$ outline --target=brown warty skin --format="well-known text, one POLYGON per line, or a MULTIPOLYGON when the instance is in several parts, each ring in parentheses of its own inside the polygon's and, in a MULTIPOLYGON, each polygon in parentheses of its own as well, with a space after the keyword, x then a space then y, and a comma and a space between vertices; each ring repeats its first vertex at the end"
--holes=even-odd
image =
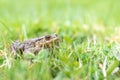
POLYGON ((52 47, 53 46, 55 46, 57 49, 58 45, 59 39, 57 35, 58 34, 51 34, 53 35, 49 35, 41 37, 30 39, 23 41, 25 42, 16 41, 11 44, 10 49, 11 53, 13 53, 16 57, 18 53, 22 54, 22 55, 29 52, 36 54, 42 49, 48 49, 52 47))

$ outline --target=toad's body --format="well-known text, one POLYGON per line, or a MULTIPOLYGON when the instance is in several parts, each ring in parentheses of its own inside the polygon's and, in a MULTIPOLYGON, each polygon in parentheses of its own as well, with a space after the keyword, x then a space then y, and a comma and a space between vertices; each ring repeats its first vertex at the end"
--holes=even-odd
POLYGON ((51 35, 49 35, 37 38, 35 38, 27 40, 22 43, 18 41, 12 43, 11 48, 10 46, 11 50, 11 53, 14 53, 14 55, 17 55, 17 53, 21 53, 22 54, 30 52, 33 53, 37 54, 42 48, 46 49, 51 47, 51 45, 52 47, 54 43, 56 47, 57 45, 56 44, 58 43, 58 39, 59 40, 57 35, 55 34, 51 35))

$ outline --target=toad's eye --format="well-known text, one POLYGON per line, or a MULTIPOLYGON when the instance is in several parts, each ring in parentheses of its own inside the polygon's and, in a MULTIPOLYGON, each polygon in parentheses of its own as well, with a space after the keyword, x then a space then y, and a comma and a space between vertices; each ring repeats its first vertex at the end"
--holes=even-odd
POLYGON ((50 40, 51 38, 51 36, 49 35, 47 36, 45 36, 45 40, 50 40))

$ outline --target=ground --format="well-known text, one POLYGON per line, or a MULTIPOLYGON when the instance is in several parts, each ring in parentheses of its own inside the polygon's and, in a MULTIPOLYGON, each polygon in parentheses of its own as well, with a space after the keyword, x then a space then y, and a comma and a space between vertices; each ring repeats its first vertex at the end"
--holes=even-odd
MULTIPOLYGON (((51 79, 60 80, 101 80, 105 79, 110 80, 119 80, 120 73, 117 69, 117 72, 112 74, 113 70, 119 65, 120 57, 119 53, 120 31, 120 22, 119 24, 120 18, 120 9, 119 0, 0 0, 0 80, 53 80, 51 79), (9 50, 9 46, 13 41, 18 40, 23 41, 30 38, 37 37, 49 34, 54 34, 52 33, 57 33, 62 40, 60 43, 59 50, 53 50, 51 53, 46 50, 39 51, 39 55, 35 56, 34 63, 30 64, 28 60, 18 59, 14 59, 9 50), (118 56, 115 56, 118 49, 118 56)), ((31 57, 33 56, 29 55, 31 57)))

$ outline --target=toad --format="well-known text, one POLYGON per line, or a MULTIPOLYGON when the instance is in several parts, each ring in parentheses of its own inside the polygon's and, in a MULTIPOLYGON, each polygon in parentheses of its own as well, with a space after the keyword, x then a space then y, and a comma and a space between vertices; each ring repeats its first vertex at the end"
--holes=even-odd
POLYGON ((37 53, 42 49, 49 49, 53 47, 53 46, 57 48, 58 48, 59 40, 58 36, 56 35, 58 34, 51 34, 53 35, 48 35, 36 38, 25 40, 24 42, 16 41, 11 44, 10 49, 11 53, 13 53, 16 57, 19 52, 21 55, 31 52, 30 53, 38 54, 37 53))

